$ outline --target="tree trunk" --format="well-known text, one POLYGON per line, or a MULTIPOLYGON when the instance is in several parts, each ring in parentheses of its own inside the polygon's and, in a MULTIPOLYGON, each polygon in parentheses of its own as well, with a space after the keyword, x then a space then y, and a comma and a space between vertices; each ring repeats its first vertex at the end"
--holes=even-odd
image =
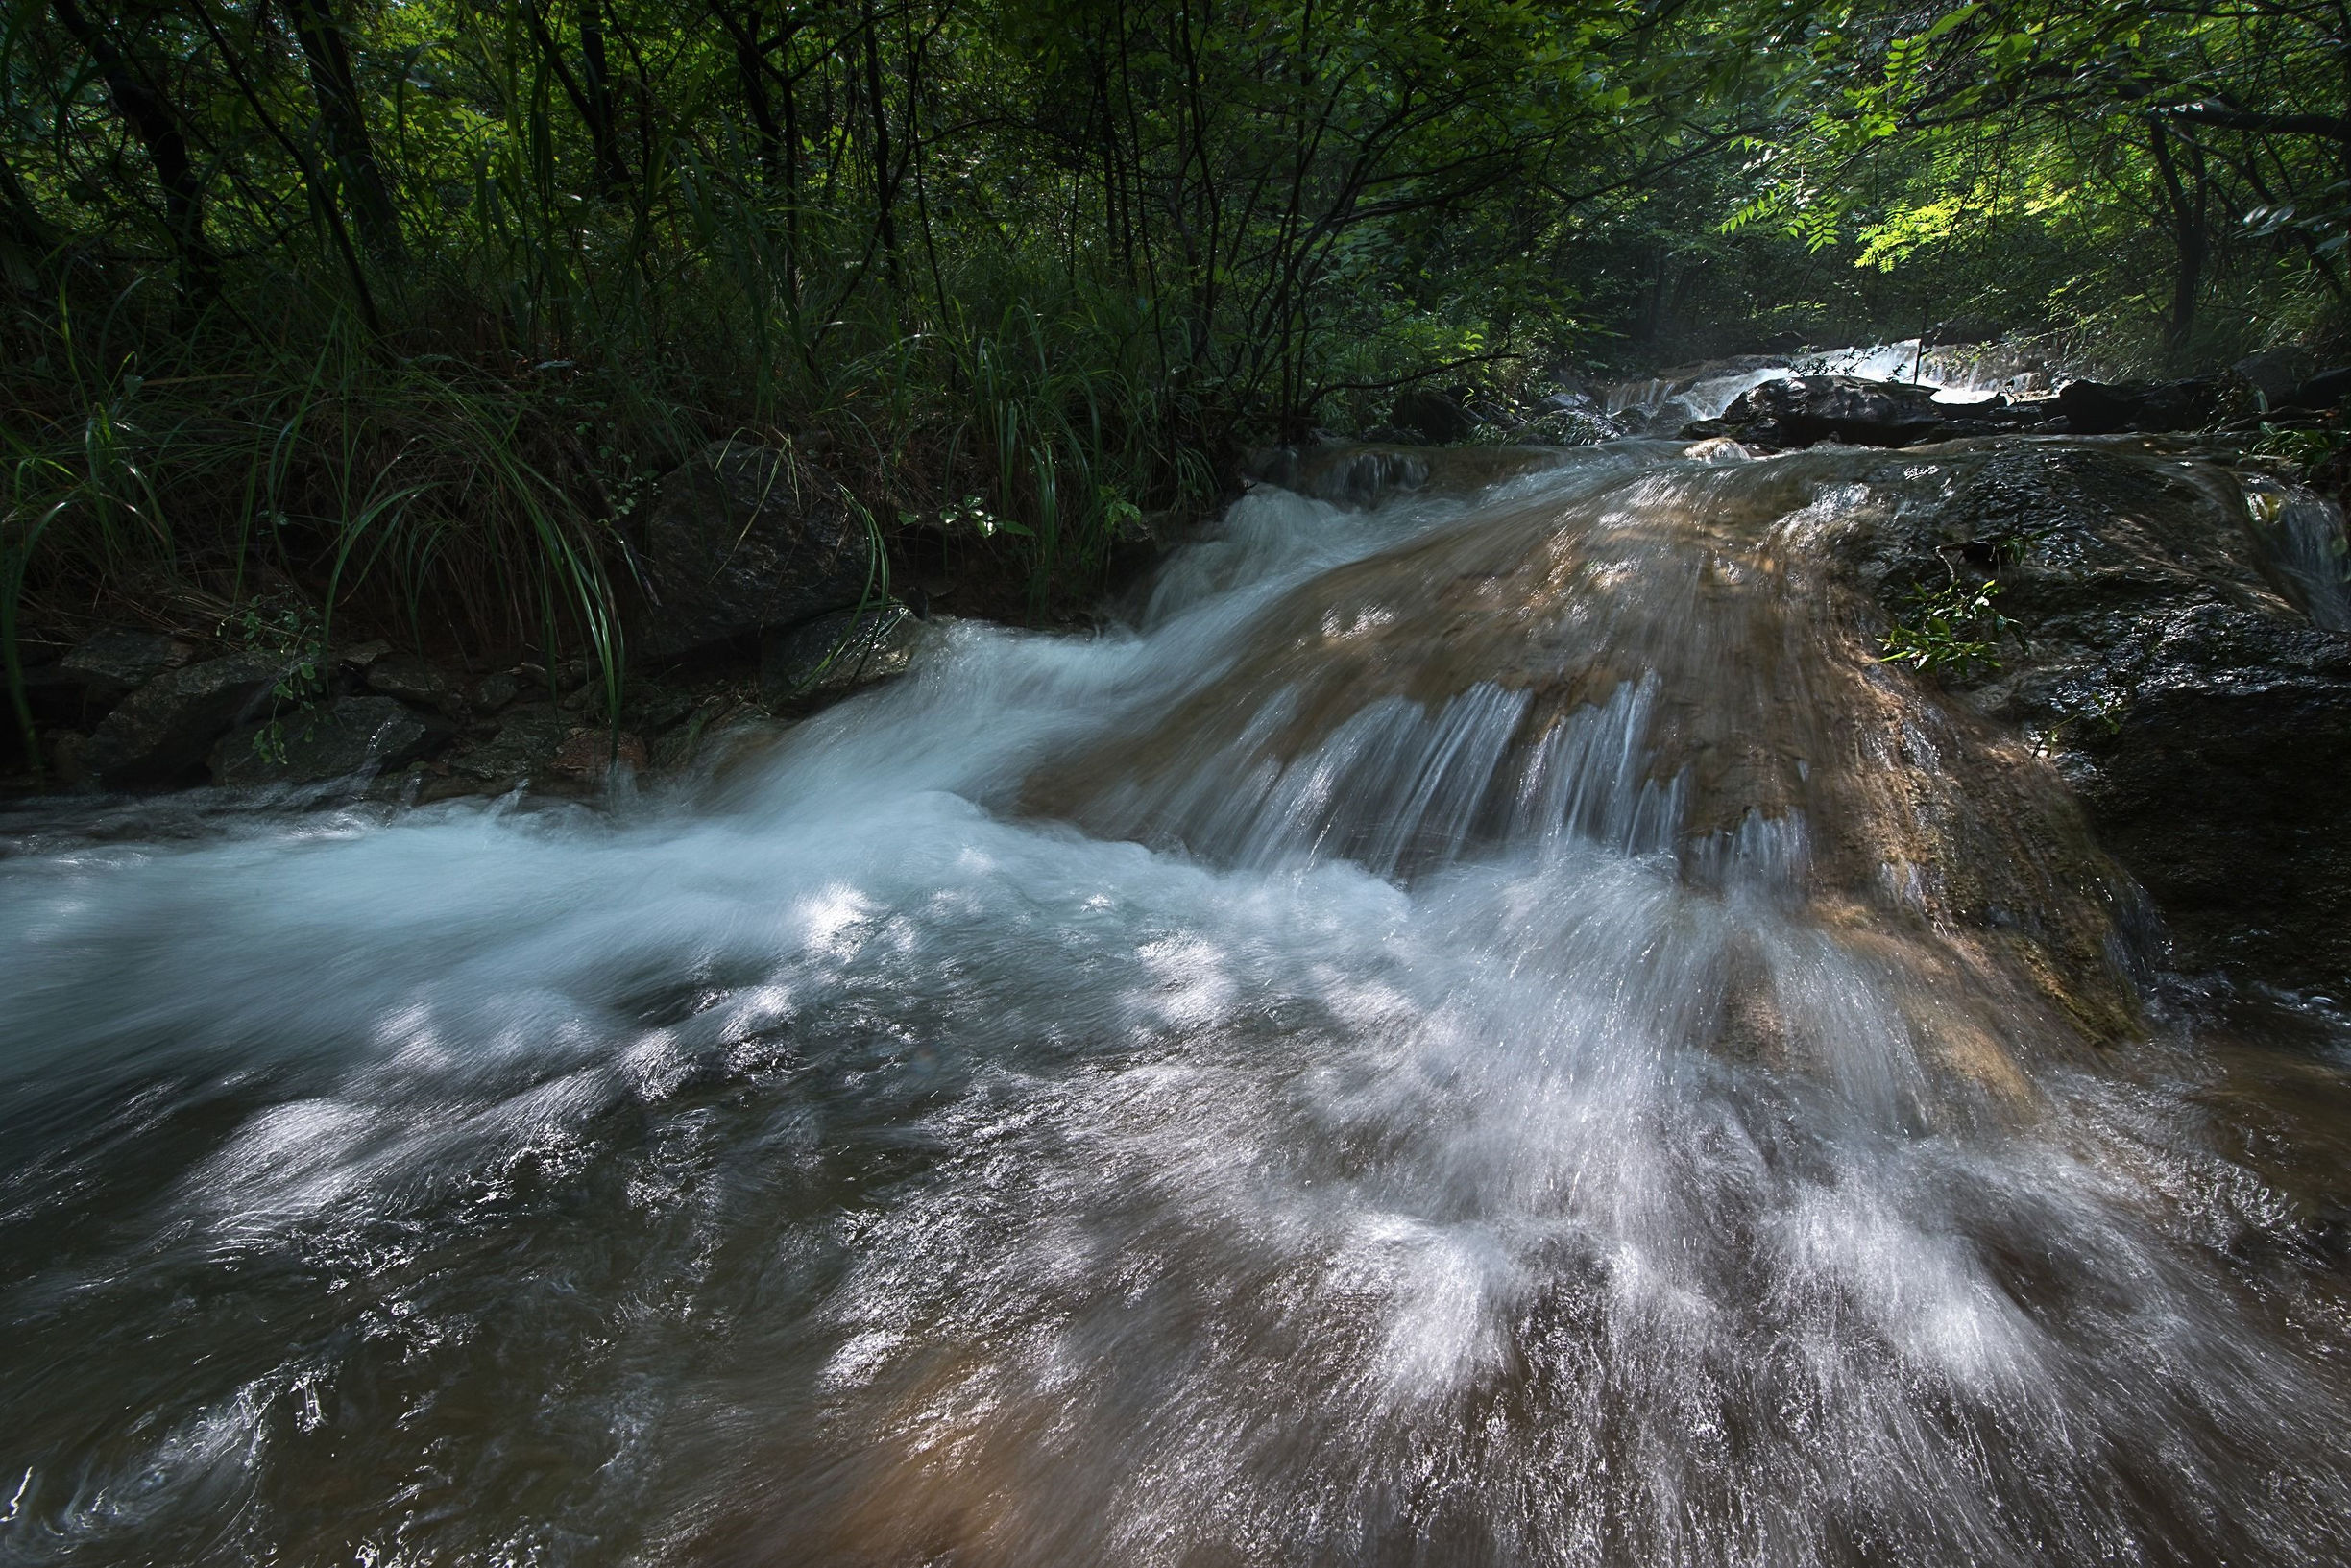
POLYGON ((582 105, 593 143, 599 181, 609 197, 625 187, 628 178, 613 109, 601 0, 578 0, 576 21, 580 39, 582 105))
POLYGON ((206 234, 204 186, 189 151, 180 117, 75 0, 53 0, 53 10, 61 24, 92 60, 117 110, 149 158, 163 196, 166 228, 180 269, 179 288, 184 300, 202 304, 219 294, 219 263, 206 234))
POLYGON ((894 291, 900 283, 899 248, 894 217, 895 182, 885 99, 882 88, 878 31, 871 0, 861 0, 865 89, 872 125, 872 154, 877 204, 877 231, 884 253, 885 276, 894 291))
POLYGON ((2150 117, 2150 143, 2170 215, 2176 257, 2173 295, 2165 335, 2166 349, 2176 353, 2186 346, 2193 334, 2208 244, 2205 220, 2205 188, 2200 175, 2193 197, 2187 192, 2169 147, 2170 135, 2160 118, 2150 117))
POLYGON ((379 264, 398 263, 405 254, 398 208, 375 153, 342 26, 333 10, 333 0, 287 0, 320 116, 326 145, 343 184, 363 243, 379 264))

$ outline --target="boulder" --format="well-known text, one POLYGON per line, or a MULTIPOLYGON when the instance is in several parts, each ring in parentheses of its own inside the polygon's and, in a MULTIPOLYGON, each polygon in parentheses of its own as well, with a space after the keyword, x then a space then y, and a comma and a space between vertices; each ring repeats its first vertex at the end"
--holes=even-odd
POLYGON ((477 712, 494 713, 515 702, 521 694, 521 687, 516 675, 510 671, 492 671, 475 684, 471 694, 471 705, 477 712))
POLYGON ((2218 376, 2168 382, 2110 384, 2085 380, 2070 381, 2056 396, 2056 413, 2064 421, 2063 429, 2072 434, 2104 434, 2198 429, 2216 416, 2223 388, 2218 376))
POLYGON ((1906 446, 1937 436, 1950 411, 1934 406, 1932 388, 1906 383, 1878 381, 1845 375, 1811 375, 1769 380, 1742 394, 1706 434, 1731 433, 1744 445, 1794 448, 1831 440, 1859 446, 1906 446))
POLYGON ((90 703, 108 707, 165 671, 187 663, 196 649, 190 644, 159 632, 117 627, 96 631, 63 657, 56 666, 61 674, 79 683, 90 703))
POLYGON ((413 653, 386 652, 365 665, 365 681, 370 691, 412 705, 431 709, 452 718, 461 717, 468 707, 457 684, 442 669, 413 653))
POLYGON ((421 712, 386 695, 346 697, 279 716, 272 721, 243 725, 222 737, 212 749, 210 766, 215 783, 230 786, 318 783, 401 767, 433 752, 451 736, 452 726, 438 714, 421 712))
POLYGON ((550 769, 558 753, 579 725, 551 703, 535 701, 510 703, 486 733, 457 747, 433 767, 447 772, 444 779, 426 789, 427 798, 467 793, 500 793, 550 769))
POLYGON ((721 442, 709 446, 665 478, 641 531, 637 548, 652 601, 633 649, 652 660, 668 659, 745 638, 769 627, 792 624, 859 602, 873 577, 875 542, 836 484, 786 453, 739 442, 721 442))
POLYGON ((647 748, 642 738, 633 733, 595 727, 580 727, 567 736, 547 762, 548 770, 578 783, 595 784, 603 781, 617 768, 625 772, 642 772, 647 766, 647 748))
POLYGON ((1933 506, 1890 507, 1857 538, 1859 574, 1893 617, 1912 584, 1944 581, 1953 567, 1999 582, 1998 608, 2013 624, 2000 648, 2003 667, 1945 683, 1973 708, 2024 728, 2072 781, 2101 843, 2135 876, 2163 918, 2176 967, 2193 973, 2221 967, 2286 986, 2335 989, 2351 981, 2351 823, 2343 781, 2351 778, 2351 638, 2314 623, 2270 526, 2246 506, 2236 475, 2167 450, 2009 446, 1951 462, 1949 499, 1933 506))
POLYGON ((130 693, 99 725, 84 757, 89 778, 107 788, 159 786, 180 783, 203 763, 213 741, 266 698, 288 665, 279 655, 247 652, 169 669, 130 693))
POLYGON ((912 668, 920 639, 921 624, 905 608, 891 605, 860 612, 850 610, 817 617, 797 627, 771 633, 763 639, 760 670, 761 695, 768 703, 833 699, 912 668))
POLYGON ((1408 433, 1425 445, 1445 446, 1466 439, 1477 429, 1480 421, 1457 399, 1434 389, 1411 388, 1399 395, 1391 408, 1388 423, 1391 428, 1408 433))
MULTIPOLYGON (((35 720, 39 724, 80 727, 88 723, 104 705, 93 701, 85 683, 54 661, 21 670, 22 691, 35 720)), ((14 719, 5 715, 6 696, 0 693, 0 729, 12 730, 14 719)))
POLYGON ((2265 407, 2283 407, 2292 400, 2294 393, 2311 372, 2313 359, 2307 350, 2291 348, 2266 350, 2241 359, 2230 368, 2237 377, 2259 394, 2265 407))
POLYGON ((2351 366, 2323 372, 2303 382, 2290 397, 2290 405, 2309 409, 2318 409, 2341 406, 2351 396, 2351 366))

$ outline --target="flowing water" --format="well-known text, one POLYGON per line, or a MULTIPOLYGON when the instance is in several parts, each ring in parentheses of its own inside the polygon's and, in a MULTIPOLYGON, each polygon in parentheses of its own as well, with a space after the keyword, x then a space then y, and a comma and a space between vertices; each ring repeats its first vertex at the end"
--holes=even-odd
POLYGON ((1687 422, 1719 419, 1740 396, 1766 382, 1790 376, 1835 374, 1933 387, 1937 400, 1955 404, 1983 401, 1998 396, 2048 392, 2057 380, 2036 360, 2024 365, 1997 346, 1987 349, 1926 348, 1915 338, 1884 344, 1810 351, 1783 357, 1751 356, 1763 362, 1740 368, 1734 360, 1680 379, 1649 378, 1613 384, 1603 390, 1602 409, 1627 427, 1671 437, 1687 422))
POLYGON ((2331 1230, 2343 1046, 2316 1002, 2192 1016, 2146 990, 2145 920, 2044 763, 1880 663, 1825 561, 1852 522, 1946 494, 1931 462, 1629 443, 1573 452, 1442 458, 1425 492, 1366 511, 1260 490, 1168 568, 1136 628, 1086 640, 949 625, 917 678, 842 705, 694 787, 587 808, 310 808, 223 798, 12 817, 0 892, 0 1557, 17 1563, 1890 1564, 2320 1562, 2351 1547, 2351 1321, 2331 1230))

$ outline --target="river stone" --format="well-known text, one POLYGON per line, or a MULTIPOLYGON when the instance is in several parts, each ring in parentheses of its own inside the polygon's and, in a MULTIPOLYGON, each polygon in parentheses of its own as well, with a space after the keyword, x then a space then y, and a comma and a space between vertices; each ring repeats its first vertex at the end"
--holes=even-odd
POLYGON ((375 659, 366 666, 365 679, 370 691, 413 705, 434 709, 453 718, 462 715, 466 706, 462 693, 445 671, 414 653, 387 652, 375 659))
POLYGON ((2217 413, 2222 389, 2218 376, 2161 383, 2106 384, 2083 379, 2066 384, 2057 394, 2056 410, 2071 434, 2099 434, 2189 430, 2207 424, 2217 413))
POLYGON ((642 737, 628 732, 615 732, 606 727, 581 727, 571 730, 548 760, 548 770, 583 783, 601 783, 617 768, 626 772, 642 772, 647 764, 647 749, 642 737))
POLYGON ((838 612, 766 637, 762 649, 760 683, 762 698, 770 703, 833 699, 877 682, 908 672, 914 665, 922 626, 905 608, 893 605, 874 610, 838 612))
POLYGON ((650 660, 674 658, 853 605, 869 591, 875 566, 871 534, 852 514, 839 486, 803 463, 777 450, 738 442, 715 443, 666 477, 642 530, 640 552, 653 600, 633 646, 650 660))
POLYGON ((1815 375, 1776 379, 1747 390, 1728 407, 1719 422, 1723 429, 1708 428, 1704 435, 1729 433, 1745 445, 1785 448, 1804 447, 1827 441, 1876 446, 1904 446, 1934 438, 1945 423, 1948 411, 1934 406, 1932 387, 1842 375, 1815 375))
POLYGON ((1951 495, 1942 505, 1895 510, 1855 540, 1861 573, 1894 615, 1911 585, 1946 579, 1947 562, 2000 582, 1999 610, 2015 623, 1999 671, 1947 683, 1978 710, 2024 729, 2071 780, 2102 844, 2131 872, 2161 912, 2175 966, 2193 972, 2220 967, 2275 983, 2342 994, 2351 977, 2351 637, 2315 625, 2277 555, 2282 544, 2246 506, 2238 476, 2218 464, 2149 447, 2006 448, 1949 463, 1951 495))
POLYGON ((428 790, 428 794, 498 793, 548 769, 561 747, 579 725, 551 703, 536 701, 513 703, 497 715, 495 733, 457 747, 444 760, 448 779, 445 787, 428 790))
POLYGON ((85 757, 91 779, 109 789, 175 784, 200 767, 213 740, 268 694, 287 666, 280 655, 246 652, 165 671, 129 694, 97 727, 85 757))
POLYGON ((2236 376, 2259 394, 2265 405, 2273 408, 2286 405, 2310 373, 2314 360, 2309 351, 2296 348, 2272 349, 2243 357, 2233 364, 2231 369, 2236 376))
POLYGON ((98 630, 64 656, 57 667, 61 673, 77 681, 91 702, 109 706, 165 671, 187 663, 194 651, 193 645, 158 632, 116 627, 98 630))
POLYGON ((1478 428, 1479 419, 1455 398, 1434 389, 1415 388, 1401 393, 1391 407, 1388 427, 1405 432, 1426 444, 1438 446, 1465 440, 1478 428))
POLYGON ((2339 406, 2351 398, 2351 367, 2329 370, 2314 376, 2301 384, 2291 397, 2290 405, 2313 410, 2339 406))
POLYGON ((274 735, 268 723, 245 724, 222 738, 212 750, 210 767, 216 784, 231 786, 315 783, 401 767, 429 754, 449 736, 452 728, 445 718, 408 707, 388 695, 351 696, 279 716, 274 735))

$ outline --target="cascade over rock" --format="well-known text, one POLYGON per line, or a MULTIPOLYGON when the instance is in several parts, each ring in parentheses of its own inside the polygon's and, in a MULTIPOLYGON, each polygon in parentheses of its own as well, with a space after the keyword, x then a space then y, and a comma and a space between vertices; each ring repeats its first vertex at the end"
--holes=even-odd
POLYGON ((1894 615, 1910 589, 1964 576, 1999 582, 1998 610, 2014 623, 1998 640, 2001 669, 1946 678, 1971 706, 2024 729, 2072 783, 2102 843, 2122 860, 2162 911, 2178 965, 2194 971, 2220 964, 2276 983, 2339 991, 2351 981, 2351 836, 2345 833, 2344 780, 2351 779, 2351 601, 2346 601, 2339 511, 2263 470, 2223 467, 2184 443, 2126 441, 2049 448, 2003 447, 1935 453, 1922 470, 1946 489, 1935 504, 1886 507, 1839 547, 1859 582, 1894 615))
MULTIPOLYGON (((295 794, 84 802, 27 825, 0 814, 0 1242, 30 1263, 0 1291, 0 1385, 33 1538, 59 1556, 207 1561, 222 1534, 282 1561, 343 1558, 361 1536, 438 1562, 557 1553, 586 1562, 1093 1563, 1502 1561, 1553 1567, 2339 1561, 2351 1535, 2343 1272, 2344 1026, 2319 997, 2148 983, 2167 967, 2322 978, 2328 908, 2271 880, 2319 861, 2334 754, 2343 634, 2339 516, 2275 471, 2183 441, 2064 438, 1757 455, 1730 439, 1537 448, 1306 448, 1167 562, 1132 621, 1082 638, 933 620, 909 671, 782 729, 640 697, 646 732, 596 723, 578 699, 476 687, 467 706, 500 713, 447 768, 595 781, 725 726, 722 753, 601 809, 538 801, 286 810, 295 794), (1975 662, 1890 663, 1903 631, 1969 639, 1975 662), (1964 586, 1970 606, 1927 627, 1918 606, 1964 586)), ((424 719, 379 691, 339 703, 353 721, 424 719)))

